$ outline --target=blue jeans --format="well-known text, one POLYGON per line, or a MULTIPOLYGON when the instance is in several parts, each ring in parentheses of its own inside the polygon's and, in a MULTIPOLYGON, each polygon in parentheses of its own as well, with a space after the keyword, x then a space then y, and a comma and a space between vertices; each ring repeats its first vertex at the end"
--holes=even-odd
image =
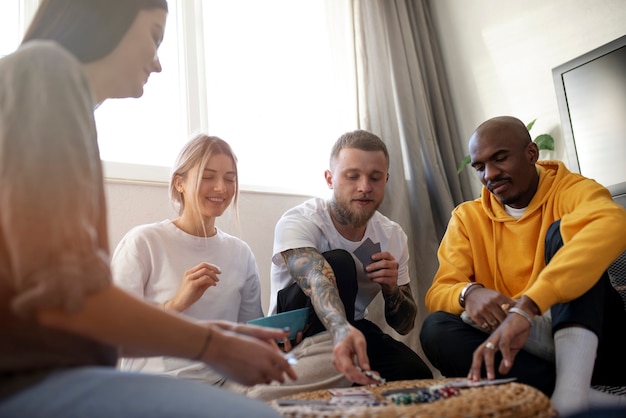
POLYGON ((101 367, 82 367, 55 372, 42 381, 0 401, 0 417, 7 418, 19 417, 40 418, 48 417, 131 418, 145 417, 156 418, 184 417, 189 418, 202 418, 280 417, 279 413, 265 403, 207 384, 165 376, 120 371, 113 368, 101 367))

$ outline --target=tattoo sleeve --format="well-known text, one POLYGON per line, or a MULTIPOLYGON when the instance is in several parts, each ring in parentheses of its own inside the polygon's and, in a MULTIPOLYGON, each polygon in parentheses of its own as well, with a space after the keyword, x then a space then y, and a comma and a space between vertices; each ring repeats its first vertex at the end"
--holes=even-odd
POLYGON ((408 334, 413 329, 415 319, 417 312, 417 306, 412 295, 410 285, 400 285, 394 293, 387 295, 383 294, 385 303, 385 315, 387 323, 396 330, 399 334, 404 335, 408 334))
POLYGON ((314 248, 298 248, 281 252, 290 274, 310 299, 317 315, 322 323, 331 334, 335 343, 341 340, 349 333, 349 329, 343 304, 340 298, 336 283, 336 278, 330 265, 319 251, 314 248))

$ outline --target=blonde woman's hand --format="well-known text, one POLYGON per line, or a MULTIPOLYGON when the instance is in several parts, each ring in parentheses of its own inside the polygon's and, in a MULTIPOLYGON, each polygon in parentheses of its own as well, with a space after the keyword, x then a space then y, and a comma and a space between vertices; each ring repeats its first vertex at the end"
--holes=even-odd
POLYGON ((205 262, 203 262, 187 270, 184 274, 183 278, 176 295, 171 299, 163 304, 165 308, 173 309, 179 312, 183 312, 200 299, 200 298, 209 287, 216 286, 219 281, 218 276, 221 272, 220 268, 216 265, 205 262))
POLYGON ((292 344, 292 340, 291 340, 287 337, 282 340, 282 345, 283 346, 279 345, 279 348, 281 348, 283 352, 288 353, 304 339, 302 331, 298 331, 300 332, 297 332, 296 336, 292 344))

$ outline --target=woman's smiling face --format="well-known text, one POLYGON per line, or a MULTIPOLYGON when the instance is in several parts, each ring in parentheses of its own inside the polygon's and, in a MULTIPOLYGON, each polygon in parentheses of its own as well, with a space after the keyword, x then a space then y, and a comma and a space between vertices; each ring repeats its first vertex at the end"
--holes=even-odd
MULTIPOLYGON (((202 174, 198 177, 198 171, 200 167, 196 166, 190 170, 184 181, 185 201, 193 203, 193 199, 197 199, 198 207, 201 217, 205 220, 221 216, 231 203, 236 192, 236 168, 235 163, 229 156, 219 153, 210 157, 205 166, 202 174), (199 186, 196 190, 196 179, 199 179, 199 186)), ((190 205, 191 208, 196 205, 190 205)))

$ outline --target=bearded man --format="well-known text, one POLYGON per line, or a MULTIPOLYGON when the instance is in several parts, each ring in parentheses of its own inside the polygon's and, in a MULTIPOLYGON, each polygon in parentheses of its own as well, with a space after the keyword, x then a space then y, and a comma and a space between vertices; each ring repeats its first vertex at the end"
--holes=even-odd
POLYGON ((365 318, 366 309, 380 291, 384 296, 386 322, 402 336, 413 330, 417 309, 411 290, 408 264, 409 254, 406 235, 400 226, 377 211, 382 202, 389 177, 389 156, 385 143, 377 136, 361 129, 343 134, 332 147, 329 169, 325 170, 325 179, 332 192, 330 199, 313 198, 287 211, 276 224, 272 260, 270 314, 292 309, 305 301, 313 308, 313 320, 291 353, 299 360, 294 367, 299 379, 281 384, 260 385, 248 390, 247 395, 267 400, 306 390, 315 390, 377 383, 376 376, 389 381, 432 378, 432 371, 412 349, 383 332, 378 326, 365 318))

